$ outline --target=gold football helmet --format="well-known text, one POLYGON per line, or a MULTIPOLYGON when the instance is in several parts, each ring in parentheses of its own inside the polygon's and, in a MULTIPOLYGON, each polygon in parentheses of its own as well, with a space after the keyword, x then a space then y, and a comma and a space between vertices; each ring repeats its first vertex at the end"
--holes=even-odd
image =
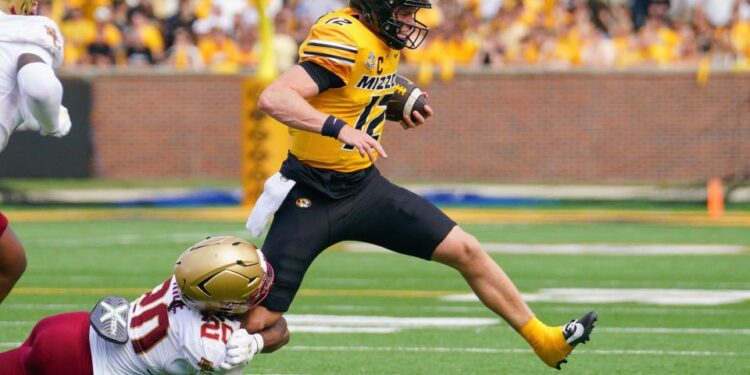
POLYGON ((0 0, 0 10, 8 14, 21 15, 32 15, 36 14, 37 10, 37 0, 0 0))
POLYGON ((243 239, 232 236, 221 236, 219 237, 210 237, 195 244, 182 253, 175 264, 175 275, 184 303, 195 309, 204 312, 241 315, 262 301, 268 293, 273 283, 273 270, 259 249, 243 239))

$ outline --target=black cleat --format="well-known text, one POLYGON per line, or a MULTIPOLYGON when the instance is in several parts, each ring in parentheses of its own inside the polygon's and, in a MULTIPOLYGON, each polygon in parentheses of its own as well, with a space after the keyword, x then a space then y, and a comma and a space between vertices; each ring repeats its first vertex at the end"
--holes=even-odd
MULTIPOLYGON (((594 328, 598 317, 597 313, 594 311, 590 311, 582 317, 576 320, 572 320, 564 326, 562 332, 567 343, 572 347, 574 347, 579 344, 584 344, 590 340, 590 335, 594 328)), ((557 363, 556 369, 560 370, 563 363, 567 363, 567 360, 564 359, 557 363)))

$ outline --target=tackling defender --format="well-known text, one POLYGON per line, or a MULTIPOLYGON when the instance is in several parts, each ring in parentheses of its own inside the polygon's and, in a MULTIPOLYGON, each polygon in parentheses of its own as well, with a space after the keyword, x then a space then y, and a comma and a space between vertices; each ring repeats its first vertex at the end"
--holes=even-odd
MULTIPOLYGON (((38 3, 32 0, 0 0, 0 153, 5 148, 13 131, 20 129, 39 131, 43 135, 62 137, 70 131, 71 123, 67 109, 61 105, 63 89, 52 68, 62 63, 63 53, 63 38, 56 24, 47 17, 35 16, 38 3)), ((5 298, 24 271, 26 266, 25 252, 21 243, 12 230, 8 226, 7 218, 0 213, 0 303, 5 298)))
POLYGON ((225 236, 206 239, 191 246, 177 259, 174 275, 128 305, 124 299, 109 297, 99 302, 91 314, 83 312, 67 313, 45 318, 36 325, 27 340, 18 348, 0 354, 3 374, 14 375, 163 374, 195 374, 199 373, 228 374, 240 374, 256 353, 273 351, 287 343, 289 336, 285 320, 281 320, 260 332, 252 335, 242 328, 242 317, 265 297, 273 284, 273 269, 267 265, 262 252, 249 243, 237 237, 225 236))
MULTIPOLYGON (((275 217, 263 247, 269 261, 276 270, 277 281, 268 298, 250 314, 251 331, 273 324, 289 307, 310 264, 325 249, 341 241, 351 240, 372 243, 399 253, 439 262, 457 269, 484 304, 510 324, 530 345, 545 364, 558 368, 575 346, 588 340, 596 319, 596 312, 591 312, 565 326, 549 327, 535 317, 508 276, 481 248, 477 240, 425 199, 388 181, 373 164, 378 155, 388 157, 379 142, 383 130, 386 106, 394 91, 395 77, 402 48, 418 48, 429 29, 415 18, 418 10, 431 7, 429 0, 350 0, 349 7, 325 15, 318 20, 299 49, 300 61, 271 84, 261 95, 258 105, 263 111, 290 127, 292 141, 288 156, 279 173, 270 178, 248 221, 248 228, 255 234, 274 211, 275 217)), ((421 125, 433 110, 426 105, 425 116, 414 110, 414 121, 405 115, 401 125, 408 129, 421 125)))

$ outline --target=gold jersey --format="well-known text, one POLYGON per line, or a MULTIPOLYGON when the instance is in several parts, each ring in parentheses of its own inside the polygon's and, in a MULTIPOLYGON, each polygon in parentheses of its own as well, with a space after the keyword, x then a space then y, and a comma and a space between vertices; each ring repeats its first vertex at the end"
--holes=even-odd
MULTIPOLYGON (((400 55, 400 51, 392 49, 358 19, 356 9, 346 8, 323 15, 312 27, 309 35, 299 49, 300 62, 311 61, 337 75, 344 82, 344 86, 339 88, 331 88, 316 96, 309 98, 308 102, 319 111, 336 117, 346 122, 348 126, 363 130, 377 140, 381 138, 384 124, 386 106, 395 89, 395 78, 400 55)), ((369 167, 372 163, 367 156, 363 158, 355 148, 346 145, 338 140, 315 133, 291 129, 292 140, 290 150, 292 154, 309 166, 345 172, 357 171, 369 167)))

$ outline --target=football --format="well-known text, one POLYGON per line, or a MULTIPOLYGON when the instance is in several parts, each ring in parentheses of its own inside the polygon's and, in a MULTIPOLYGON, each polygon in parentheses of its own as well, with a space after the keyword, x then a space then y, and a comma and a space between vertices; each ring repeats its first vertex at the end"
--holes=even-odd
POLYGON ((386 119, 397 122, 403 120, 408 113, 412 121, 416 121, 412 113, 416 111, 424 116, 426 115, 425 106, 427 102, 425 94, 410 80, 400 75, 396 75, 396 79, 394 95, 387 104, 386 115, 386 119))

